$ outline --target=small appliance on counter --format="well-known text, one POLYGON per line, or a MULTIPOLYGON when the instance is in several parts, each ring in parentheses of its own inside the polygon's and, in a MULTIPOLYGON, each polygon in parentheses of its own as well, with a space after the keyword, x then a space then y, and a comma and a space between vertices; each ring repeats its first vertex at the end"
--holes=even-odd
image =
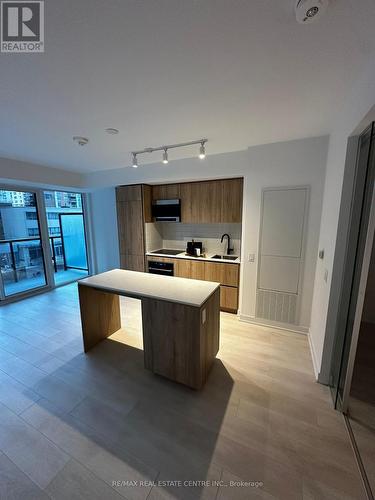
POLYGON ((192 256, 199 257, 203 255, 203 243, 201 242, 196 242, 194 240, 187 242, 186 253, 186 254, 192 256))

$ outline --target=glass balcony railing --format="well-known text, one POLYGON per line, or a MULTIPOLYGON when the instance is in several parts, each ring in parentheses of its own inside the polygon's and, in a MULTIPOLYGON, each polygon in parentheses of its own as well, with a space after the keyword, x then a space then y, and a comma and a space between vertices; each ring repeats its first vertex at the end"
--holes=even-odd
POLYGON ((37 238, 23 238, 25 239, 3 240, 0 243, 0 270, 2 277, 5 295, 8 296, 35 288, 41 287, 46 285, 45 273, 41 240, 37 238))
MULTIPOLYGON (((45 286, 46 282, 42 247, 40 238, 21 238, 23 239, 0 240, 0 270, 3 282, 5 296, 9 296, 29 290, 45 286)), ((88 269, 76 268, 69 265, 66 260, 64 246, 61 236, 50 236, 49 239, 56 284, 61 284, 82 278, 88 274, 88 269)))
POLYGON ((45 213, 40 213, 38 209, 37 191, 12 191, 0 188, 0 300, 6 297, 49 285, 53 285, 52 274, 54 274, 54 285, 69 283, 88 275, 88 260, 87 256, 82 194, 78 193, 53 191, 40 192, 44 195, 45 213), (40 217, 48 228, 48 235, 41 230, 40 217), (50 244, 49 260, 43 253, 50 244))

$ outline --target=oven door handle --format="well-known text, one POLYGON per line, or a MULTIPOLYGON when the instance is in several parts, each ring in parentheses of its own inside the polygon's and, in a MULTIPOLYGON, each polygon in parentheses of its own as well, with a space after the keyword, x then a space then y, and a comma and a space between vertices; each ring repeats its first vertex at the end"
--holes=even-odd
POLYGON ((173 270, 169 269, 163 269, 152 267, 148 267, 149 271, 156 271, 164 273, 173 273, 173 270))

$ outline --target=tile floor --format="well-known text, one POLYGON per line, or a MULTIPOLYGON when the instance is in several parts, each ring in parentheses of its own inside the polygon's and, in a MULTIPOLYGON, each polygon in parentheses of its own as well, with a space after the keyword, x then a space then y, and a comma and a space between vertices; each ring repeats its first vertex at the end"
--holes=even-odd
POLYGON ((141 332, 140 301, 122 298, 123 329, 87 353, 83 355, 76 283, 30 299, 0 307, 0 499, 7 499, 150 499, 213 499, 228 500, 257 499, 308 500, 363 499, 363 491, 342 417, 332 409, 328 389, 315 383, 306 336, 241 323, 234 315, 221 313, 221 348, 207 383, 202 392, 195 392, 144 371, 141 332))

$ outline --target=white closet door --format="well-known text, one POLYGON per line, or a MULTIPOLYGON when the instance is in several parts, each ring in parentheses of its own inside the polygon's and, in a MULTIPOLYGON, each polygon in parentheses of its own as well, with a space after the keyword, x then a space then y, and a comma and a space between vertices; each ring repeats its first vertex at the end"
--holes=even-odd
POLYGON ((306 198, 306 189, 282 189, 278 190, 264 190, 263 203, 262 233, 261 242, 261 251, 262 255, 290 257, 300 258, 302 250, 303 232, 306 198))
POLYGON ((305 220, 308 188, 297 188, 295 189, 268 189, 263 192, 263 204, 260 246, 260 257, 258 283, 258 289, 291 294, 298 294, 305 220))
POLYGON ((300 263, 300 259, 285 257, 263 256, 261 258, 260 267, 259 288, 266 290, 270 290, 278 292, 283 292, 297 294, 298 292, 299 275, 300 263))

